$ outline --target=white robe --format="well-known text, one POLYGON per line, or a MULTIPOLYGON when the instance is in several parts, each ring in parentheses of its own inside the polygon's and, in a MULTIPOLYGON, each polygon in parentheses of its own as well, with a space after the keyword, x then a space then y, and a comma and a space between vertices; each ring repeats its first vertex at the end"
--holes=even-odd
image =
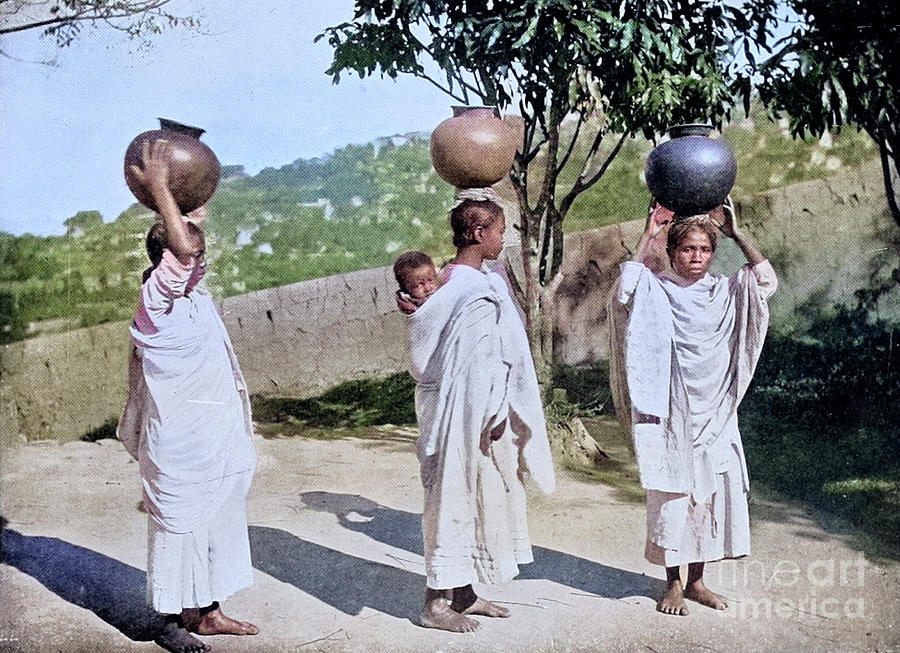
MULTIPOLYGON (((724 546, 725 557, 749 552, 749 533, 744 537, 745 520, 732 512, 746 506, 749 479, 737 422, 737 408, 749 384, 763 344, 768 323, 767 299, 777 288, 776 274, 767 260, 752 267, 747 265, 730 277, 708 275, 691 285, 676 277, 656 277, 639 262, 624 262, 611 307, 611 378, 617 411, 631 427, 642 486, 648 491, 648 542, 664 549, 685 550, 685 540, 704 536, 738 542, 734 547, 724 546), (710 516, 716 507, 727 511, 720 520, 710 516), (723 531, 721 521, 736 525, 734 532, 723 531), (698 522, 708 523, 708 532, 697 526, 698 522), (723 477, 736 486, 724 487, 723 477), (692 506, 706 506, 705 512, 695 510, 692 506)), ((695 551, 719 550, 720 546, 702 545, 695 551)))
MULTIPOLYGON (((245 510, 245 496, 255 464, 251 416, 247 389, 222 320, 210 295, 198 285, 204 270, 198 259, 185 266, 167 249, 162 261, 142 286, 140 302, 130 333, 134 347, 129 366, 129 395, 117 432, 127 450, 138 460, 146 509, 152 521, 151 534, 187 535, 189 542, 206 542, 218 529, 218 522, 232 520, 218 514, 226 500, 230 500, 228 510, 245 510)), ((192 581, 191 576, 209 572, 207 554, 199 551, 198 563, 183 564, 180 544, 151 547, 148 584, 154 606, 166 612, 180 612, 180 607, 159 598, 198 594, 177 584, 199 583, 204 586, 227 587, 231 582, 211 577, 192 581)), ((249 547, 235 546, 240 558, 231 565, 234 578, 246 579, 249 575, 249 547)), ((223 570, 230 566, 220 562, 212 567, 223 570)), ((241 528, 233 530, 240 537, 241 528)))
POLYGON ((448 281, 410 317, 411 372, 417 382, 416 405, 420 434, 417 444, 425 496, 423 531, 428 586, 436 590, 462 586, 473 582, 500 583, 511 579, 518 571, 517 565, 532 561, 527 529, 523 477, 527 472, 545 493, 555 489, 555 477, 537 381, 524 328, 503 278, 493 272, 455 265, 448 281), (490 440, 489 431, 506 420, 506 429, 498 440, 490 440))

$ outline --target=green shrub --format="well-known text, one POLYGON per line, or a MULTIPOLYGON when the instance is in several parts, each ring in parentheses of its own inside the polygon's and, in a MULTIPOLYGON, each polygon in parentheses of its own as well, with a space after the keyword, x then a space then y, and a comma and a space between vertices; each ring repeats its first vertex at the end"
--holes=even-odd
POLYGON ((552 388, 564 390, 566 400, 575 406, 580 414, 585 415, 614 414, 609 383, 609 366, 605 360, 600 362, 588 365, 571 366, 562 364, 554 366, 552 380, 552 388))
POLYGON ((114 439, 118 436, 116 432, 119 420, 115 417, 111 417, 99 426, 91 429, 84 434, 80 439, 82 441, 91 442, 95 442, 102 439, 114 439))
POLYGON ((741 407, 742 433, 751 476, 757 481, 850 519, 887 542, 900 530, 900 398, 900 345, 897 325, 871 318, 865 308, 837 307, 814 318, 808 331, 801 335, 771 334, 755 375, 755 381, 741 407))
POLYGON ((415 382, 408 373, 401 373, 382 378, 373 378, 344 382, 313 398, 303 399, 284 397, 252 397, 254 418, 258 421, 274 423, 285 422, 299 423, 308 427, 326 427, 333 428, 366 426, 387 424, 402 425, 415 424, 414 392, 415 382))

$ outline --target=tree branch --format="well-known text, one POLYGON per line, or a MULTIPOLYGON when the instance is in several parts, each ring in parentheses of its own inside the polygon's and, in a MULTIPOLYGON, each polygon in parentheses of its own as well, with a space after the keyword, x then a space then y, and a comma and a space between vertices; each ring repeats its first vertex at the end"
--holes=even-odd
POLYGON ((559 144, 559 125, 561 121, 559 102, 554 95, 549 112, 549 125, 546 132, 548 138, 547 145, 546 159, 541 189, 535 212, 542 216, 546 210, 547 206, 551 204, 554 195, 556 178, 556 167, 559 144))
POLYGON ((526 305, 526 294, 516 274, 509 256, 504 255, 503 260, 507 278, 516 300, 519 306, 524 308, 526 305))
POLYGON ((427 81, 452 98, 464 104, 468 104, 468 100, 467 97, 460 97, 450 90, 449 87, 445 87, 428 75, 424 73, 413 72, 413 75, 427 81))
POLYGON ((523 242, 527 239, 529 234, 528 223, 531 210, 528 204, 527 188, 524 180, 514 172, 512 170, 510 174, 512 182, 512 185, 517 197, 519 204, 520 225, 518 227, 518 231, 520 232, 523 242))
POLYGON ((14 3, 10 0, 0 3, 0 34, 17 32, 29 29, 87 21, 115 20, 145 13, 156 13, 163 17, 168 17, 156 11, 172 0, 155 0, 125 3, 124 8, 120 2, 114 7, 105 7, 99 3, 77 3, 76 8, 68 7, 60 0, 51 0, 28 2, 23 1, 14 3), (16 5, 8 8, 4 5, 16 5))
POLYGON ((585 122, 584 110, 579 113, 579 118, 573 135, 570 141, 565 153, 557 167, 557 174, 561 173, 573 151, 581 129, 585 122))
POLYGON ((598 171, 591 176, 584 184, 583 190, 588 189, 602 177, 623 146, 628 136, 627 131, 620 136, 618 141, 598 171))
POLYGON ((607 132, 605 128, 601 125, 598 129, 585 158, 580 177, 581 178, 585 177, 594 157, 598 151, 607 132))
POLYGON ((599 170, 586 180, 583 174, 578 177, 569 192, 565 195, 560 204, 560 211, 561 217, 564 217, 578 195, 588 189, 598 181, 605 173, 611 163, 619 153, 627 138, 627 133, 623 133, 599 170))
POLYGON ((879 146, 879 150, 886 196, 889 208, 894 221, 900 226, 900 206, 898 206, 897 195, 894 188, 893 177, 891 170, 891 158, 889 157, 890 141, 886 133, 887 129, 883 127, 876 140, 879 146))

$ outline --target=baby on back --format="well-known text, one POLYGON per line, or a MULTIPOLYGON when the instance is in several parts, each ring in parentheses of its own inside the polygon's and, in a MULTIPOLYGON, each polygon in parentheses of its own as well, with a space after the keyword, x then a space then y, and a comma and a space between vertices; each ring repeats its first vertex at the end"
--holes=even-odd
POLYGON ((437 289, 440 285, 437 271, 431 258, 426 254, 420 251, 407 251, 400 255, 394 263, 393 269, 399 288, 397 292, 398 300, 398 305, 402 311, 410 313, 423 304, 437 289))

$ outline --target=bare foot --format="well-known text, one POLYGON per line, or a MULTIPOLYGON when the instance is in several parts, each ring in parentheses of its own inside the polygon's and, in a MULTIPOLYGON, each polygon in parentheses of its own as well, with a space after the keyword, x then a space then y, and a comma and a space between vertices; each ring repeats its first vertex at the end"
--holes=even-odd
POLYGON ((256 635, 259 631, 257 626, 249 622, 242 622, 228 617, 217 607, 201 616, 198 609, 186 609, 181 613, 187 630, 202 635, 230 634, 235 635, 256 635))
POLYGON ((164 649, 173 653, 204 653, 210 651, 211 647, 194 637, 186 630, 173 621, 169 621, 165 625, 160 633, 154 638, 154 642, 164 649))
POLYGON ((464 615, 480 615, 490 617, 495 617, 506 618, 510 616, 510 611, 506 608, 498 605, 478 596, 473 604, 460 613, 464 615))
POLYGON ((443 597, 427 601, 420 616, 420 622, 422 626, 456 632, 472 632, 479 628, 479 622, 454 611, 443 597))
POLYGON ((657 604, 657 610, 663 613, 668 614, 681 616, 685 616, 689 613, 684 603, 684 593, 682 584, 680 580, 676 580, 668 584, 667 590, 657 604))
POLYGON ((727 610, 728 604, 725 597, 714 593, 705 586, 700 579, 688 585, 684 592, 684 598, 688 599, 717 610, 727 610))

